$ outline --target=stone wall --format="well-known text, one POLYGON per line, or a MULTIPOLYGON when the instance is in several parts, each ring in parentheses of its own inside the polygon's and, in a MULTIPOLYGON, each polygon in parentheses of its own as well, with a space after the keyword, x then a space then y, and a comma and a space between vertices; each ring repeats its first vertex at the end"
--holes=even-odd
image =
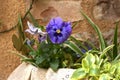
POLYGON ((0 80, 6 80, 9 74, 20 64, 20 60, 19 57, 18 57, 15 55, 10 53, 8 50, 16 50, 13 47, 12 40, 12 38, 11 40, 13 34, 16 33, 15 29, 11 30, 12 31, 4 32, 4 31, 8 30, 15 26, 16 23, 17 25, 18 15, 19 14, 21 14, 23 16, 25 12, 25 7, 24 0, 0 0, 0 23, 1 21, 0 28, 0 80))

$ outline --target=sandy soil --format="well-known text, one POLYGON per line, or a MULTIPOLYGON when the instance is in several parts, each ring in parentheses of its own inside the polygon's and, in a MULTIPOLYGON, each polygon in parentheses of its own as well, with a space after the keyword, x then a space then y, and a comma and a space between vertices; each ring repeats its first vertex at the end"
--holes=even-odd
MULTIPOLYGON (((12 30, 12 31, 4 33, 0 33, 0 80, 6 80, 8 76, 20 63, 20 62, 19 58, 15 55, 12 54, 7 51, 10 50, 14 50, 11 39, 12 35, 12 34, 16 33, 15 30, 12 30)), ((23 15, 24 15, 26 8, 24 2, 24 0, 10 0, 12 1, 6 0, 0 0, 0 21, 1 19, 3 23, 2 27, 3 25, 5 29, 8 29, 14 26, 16 23, 18 16, 19 13, 23 15)), ((82 4, 83 10, 88 16, 90 16, 91 20, 92 18, 94 22, 99 25, 101 30, 103 31, 101 32, 106 32, 110 30, 110 28, 114 28, 113 26, 113 24, 114 26, 113 21, 107 20, 98 20, 94 19, 92 15, 93 15, 92 13, 95 2, 94 4, 94 0, 82 0, 82 4)), ((94 33, 94 31, 86 21, 87 20, 82 20, 84 21, 80 21, 79 25, 74 29, 74 32, 79 33, 87 32, 94 33)))

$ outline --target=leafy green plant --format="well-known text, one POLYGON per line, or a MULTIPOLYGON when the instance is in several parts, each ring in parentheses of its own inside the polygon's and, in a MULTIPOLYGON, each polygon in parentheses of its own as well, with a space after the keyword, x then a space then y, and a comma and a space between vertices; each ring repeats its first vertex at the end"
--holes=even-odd
POLYGON ((107 51, 113 48, 113 45, 112 45, 110 46, 109 46, 102 51, 104 52, 99 52, 98 50, 98 53, 92 53, 92 51, 88 51, 86 54, 86 55, 82 60, 82 66, 76 70, 73 74, 71 78, 71 80, 82 80, 86 79, 91 80, 112 80, 110 79, 114 80, 118 80, 120 79, 119 75, 120 77, 120 66, 119 68, 120 64, 120 60, 118 60, 110 62, 109 63, 108 58, 106 59, 104 59, 101 57, 98 56, 102 56, 102 53, 107 53, 107 51))
POLYGON ((120 77, 120 67, 119 69, 120 63, 120 54, 118 54, 118 48, 119 46, 117 41, 118 31, 118 24, 119 22, 116 23, 116 26, 114 34, 114 38, 113 45, 109 46, 106 43, 106 42, 103 37, 98 26, 86 15, 82 12, 81 12, 82 14, 87 20, 95 30, 97 33, 99 37, 99 39, 100 49, 96 50, 91 50, 87 52, 86 53, 83 59, 82 60, 81 66, 74 72, 71 78, 71 80, 82 80, 86 79, 91 80, 118 80, 120 79, 119 75, 120 77))
MULTIPOLYGON (((79 66, 81 64, 75 65, 76 64, 81 61, 82 57, 83 55, 84 57, 84 53, 90 49, 92 49, 92 47, 90 45, 89 47, 84 45, 84 42, 77 40, 73 37, 67 33, 67 37, 66 35, 64 38, 64 36, 68 31, 65 32, 64 30, 63 34, 61 31, 62 31, 62 26, 60 26, 61 28, 59 29, 52 29, 56 31, 55 32, 52 38, 50 33, 50 34, 44 31, 47 30, 49 31, 49 25, 48 24, 48 29, 44 29, 46 28, 43 26, 39 25, 37 21, 34 18, 30 12, 28 12, 30 20, 33 24, 32 25, 29 21, 28 23, 27 21, 29 29, 27 29, 24 31, 21 17, 19 17, 18 24, 18 35, 15 35, 15 33, 12 37, 13 44, 16 49, 17 50, 25 54, 25 55, 20 54, 17 53, 21 58, 23 62, 24 61, 30 63, 37 67, 47 68, 51 67, 53 70, 57 70, 59 68, 75 68, 79 66), (28 33, 32 34, 32 37, 28 39, 25 34, 25 32, 30 32, 28 33), (34 39, 34 36, 37 36, 38 38, 39 39, 34 39), (58 36, 56 40, 54 40, 54 37, 55 37, 58 36), (61 38, 63 36, 63 41, 61 38), (65 38, 68 37, 68 39, 65 38)), ((67 31, 68 30, 71 31, 71 29, 78 23, 75 23, 72 27, 70 22, 62 22, 63 24, 61 25, 66 26, 65 24, 69 25, 67 31), (71 27, 69 28, 70 25, 71 27)), ((61 23, 61 22, 59 23, 59 19, 61 21, 61 19, 60 18, 56 18, 58 22, 58 24, 62 24, 61 23)), ((55 25, 56 27, 54 28, 57 28, 57 26, 55 25)), ((15 53, 16 52, 13 52, 11 53, 15 53)), ((89 45, 88 42, 87 44, 89 45)), ((51 27, 50 30, 52 27, 50 26, 51 27)))
MULTIPOLYGON (((104 51, 102 50, 104 49, 109 45, 107 44, 106 43, 106 42, 103 37, 99 28, 87 15, 82 12, 81 12, 84 17, 91 25, 91 28, 92 26, 97 33, 99 38, 99 42, 100 48, 99 47, 100 51, 104 51)), ((113 44, 115 45, 112 50, 113 51, 108 51, 107 55, 105 56, 108 57, 109 55, 110 60, 114 60, 118 55, 118 46, 119 46, 117 41, 118 35, 118 26, 119 22, 120 21, 116 22, 116 26, 114 34, 113 44)))
POLYGON ((28 50, 25 44, 24 43, 26 37, 25 36, 23 29, 22 19, 21 18, 19 14, 18 24, 16 25, 18 29, 17 28, 18 32, 17 30, 18 34, 19 35, 15 35, 15 33, 12 37, 13 46, 17 49, 15 50, 22 51, 23 54, 25 54, 29 51, 28 50))

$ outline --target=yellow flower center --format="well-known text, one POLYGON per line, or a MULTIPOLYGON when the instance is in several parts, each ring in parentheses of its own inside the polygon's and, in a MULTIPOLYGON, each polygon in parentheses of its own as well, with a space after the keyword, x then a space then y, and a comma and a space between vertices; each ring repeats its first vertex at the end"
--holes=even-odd
POLYGON ((55 31, 58 33, 58 34, 62 32, 58 29, 58 30, 55 31))

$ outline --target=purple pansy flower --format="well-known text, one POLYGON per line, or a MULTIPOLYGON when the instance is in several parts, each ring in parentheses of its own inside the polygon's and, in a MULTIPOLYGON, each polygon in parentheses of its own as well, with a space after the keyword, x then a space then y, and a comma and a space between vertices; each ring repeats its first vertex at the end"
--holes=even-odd
POLYGON ((29 29, 26 29, 25 32, 27 32, 33 35, 39 34, 38 35, 38 39, 40 42, 45 41, 47 37, 47 33, 46 32, 42 32, 41 29, 36 27, 28 21, 27 22, 29 29))
POLYGON ((67 40, 70 35, 72 31, 72 27, 70 22, 64 22, 60 17, 56 17, 56 18, 51 19, 47 26, 46 25, 46 30, 50 39, 52 42, 53 43, 58 44, 62 43, 67 40))

